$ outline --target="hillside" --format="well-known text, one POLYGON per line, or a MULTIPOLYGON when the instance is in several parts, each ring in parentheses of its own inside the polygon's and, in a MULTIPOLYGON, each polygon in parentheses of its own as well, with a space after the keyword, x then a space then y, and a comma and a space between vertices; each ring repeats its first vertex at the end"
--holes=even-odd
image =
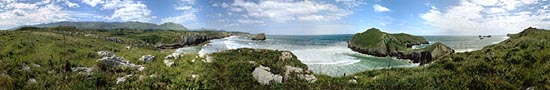
POLYGON ((99 29, 108 30, 125 29, 129 29, 148 30, 188 30, 187 28, 179 24, 174 23, 170 22, 164 23, 159 25, 150 23, 136 22, 128 21, 130 22, 73 22, 66 21, 62 22, 57 22, 44 24, 32 25, 34 27, 48 27, 67 26, 74 26, 79 29, 99 29))
MULTIPOLYGON (((115 35, 118 31, 100 31, 74 30, 69 27, 59 27, 46 29, 30 30, 0 31, 0 85, 0 89, 387 89, 393 90, 406 89, 422 90, 429 89, 442 89, 446 90, 465 89, 497 89, 501 90, 518 89, 550 89, 550 52, 550 41, 550 31, 533 28, 529 28, 520 33, 512 35, 509 39, 494 45, 487 46, 480 50, 462 53, 456 53, 442 57, 429 64, 420 67, 400 68, 388 68, 368 71, 337 78, 311 73, 306 65, 300 62, 295 55, 287 51, 259 49, 249 49, 245 48, 229 50, 211 54, 205 57, 200 57, 196 54, 190 53, 175 53, 172 49, 158 50, 149 46, 137 46, 127 49, 128 44, 101 38, 92 37, 74 33, 97 33, 94 35, 115 35)), ((147 33, 163 35, 170 35, 184 32, 165 31, 147 32, 147 33)), ((124 34, 120 36, 111 36, 135 41, 141 40, 130 36, 135 34, 124 34)), ((436 43, 424 49, 436 51, 440 43, 436 43)), ((137 33, 137 36, 150 34, 138 34, 143 31, 123 31, 127 33, 137 33)), ((205 33, 203 32, 186 32, 190 33, 205 33)))
POLYGON ((430 63, 431 61, 453 53, 455 51, 443 44, 437 43, 433 44, 427 48, 419 49, 411 49, 412 45, 428 44, 428 41, 422 37, 402 33, 396 34, 390 34, 385 32, 379 31, 381 30, 375 28, 371 28, 366 31, 361 33, 355 34, 352 38, 348 43, 348 47, 354 51, 375 56, 383 57, 388 56, 396 57, 402 59, 409 59, 416 63, 425 64, 430 63))

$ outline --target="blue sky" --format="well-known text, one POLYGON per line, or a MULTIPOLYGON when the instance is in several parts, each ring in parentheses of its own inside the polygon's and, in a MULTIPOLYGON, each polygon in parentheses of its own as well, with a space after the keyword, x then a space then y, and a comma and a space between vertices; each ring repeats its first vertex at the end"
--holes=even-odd
POLYGON ((160 24, 167 22, 175 22, 192 29, 206 28, 211 29, 218 29, 230 31, 241 31, 255 33, 302 35, 333 34, 353 34, 373 27, 394 33, 409 33, 419 35, 460 35, 499 34, 516 33, 530 26, 540 28, 550 28, 550 1, 546 0, 1 0, 0 5, 0 29, 7 29, 23 25, 29 25, 62 21, 98 21, 115 22, 136 21, 160 24))

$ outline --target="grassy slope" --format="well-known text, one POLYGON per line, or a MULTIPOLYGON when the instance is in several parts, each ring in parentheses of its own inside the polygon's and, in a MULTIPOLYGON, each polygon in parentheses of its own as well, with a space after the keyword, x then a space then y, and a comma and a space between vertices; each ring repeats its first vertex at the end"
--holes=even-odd
MULTIPOLYGON (((148 88, 152 89, 185 88, 200 88, 201 82, 195 78, 191 78, 191 74, 202 76, 204 63, 200 62, 190 62, 194 59, 200 61, 196 54, 184 54, 181 59, 175 60, 175 66, 171 67, 166 67, 162 61, 165 56, 173 52, 173 50, 157 51, 150 47, 145 46, 141 47, 135 47, 130 50, 124 48, 129 44, 123 44, 90 37, 75 35, 66 35, 65 41, 62 34, 56 33, 52 30, 41 29, 41 30, 0 31, 0 85, 0 89, 12 89, 16 88, 33 89, 66 89, 71 88, 75 89, 84 88, 96 88, 100 89, 115 88, 148 88), (105 50, 113 52, 118 56, 120 56, 133 63, 145 65, 146 69, 141 72, 133 71, 111 72, 102 72, 97 70, 96 61, 99 57, 95 52, 105 50), (68 77, 66 79, 64 67, 68 61, 71 67, 89 67, 96 68, 93 72, 97 72, 90 76, 84 75, 73 72, 68 73, 68 77), (115 85, 116 77, 132 74, 136 77, 131 77, 126 83, 119 85, 115 85), (149 54, 156 56, 155 62, 150 63, 144 63, 137 60, 142 56, 149 54), (157 75, 157 77, 151 78, 146 78, 142 80, 137 80, 140 75, 147 77, 150 75, 157 75), (21 70, 25 62, 32 68, 28 71, 21 70), (26 83, 30 78, 34 78, 39 83, 33 84, 26 83), (34 67, 30 63, 41 65, 41 67, 34 67)), ((99 35, 107 35, 117 31, 82 31, 85 32, 93 32, 99 35)), ((151 32, 160 35, 169 35, 175 33, 170 31, 161 31, 157 32, 151 32)), ((132 41, 140 41, 126 36, 114 36, 132 41)), ((71 33, 72 30, 65 30, 71 33)))
MULTIPOLYGON (((318 81, 310 84, 303 81, 294 81, 290 83, 276 84, 264 86, 258 84, 250 75, 253 70, 257 65, 249 64, 249 60, 254 60, 263 65, 274 65, 270 67, 277 67, 280 62, 276 62, 281 51, 268 50, 260 52, 254 52, 250 49, 232 50, 213 54, 215 61, 211 63, 191 62, 192 59, 201 60, 192 54, 185 54, 182 59, 176 60, 176 67, 165 67, 161 59, 172 51, 160 52, 140 47, 130 50, 122 49, 126 45, 93 38, 74 36, 67 36, 67 45, 63 48, 62 35, 48 32, 24 31, 0 31, 0 56, 0 84, 0 88, 53 89, 71 89, 94 88, 104 89, 111 88, 158 89, 205 88, 215 89, 219 88, 232 89, 236 88, 287 89, 340 89, 344 88, 351 89, 472 89, 523 89, 533 86, 537 89, 550 89, 550 63, 546 61, 550 59, 550 42, 546 39, 550 39, 550 31, 532 29, 528 29, 528 35, 513 35, 510 39, 495 45, 488 46, 478 51, 453 54, 424 67, 402 68, 396 68, 367 71, 346 77, 334 78, 323 75, 316 75, 318 81), (69 74, 69 78, 64 79, 63 66, 66 60, 70 60, 71 64, 75 66, 95 67, 95 62, 99 57, 94 54, 98 50, 105 50, 116 51, 117 56, 122 56, 133 63, 143 64, 137 60, 141 55, 150 54, 157 56, 155 62, 144 64, 148 68, 141 72, 126 71, 122 72, 98 72, 89 77, 74 72, 69 74), (141 75, 158 75, 158 77, 139 80, 135 77, 130 78, 126 83, 119 85, 114 84, 117 77, 123 76, 128 74, 141 75), (21 71, 23 62, 41 64, 42 68, 36 68, 32 66, 30 71, 21 71), (39 83, 28 85, 26 81, 30 78, 36 78, 39 83), (348 83, 353 77, 357 77, 358 84, 348 83), (49 60, 53 61, 53 65, 49 66, 49 60), (194 73, 199 78, 191 78, 194 73), (494 52, 494 54, 486 54, 487 51, 494 52), (68 57, 63 60, 59 57, 64 56, 68 57), (49 58, 52 53, 55 58, 49 58)), ((294 58, 290 64, 306 68, 294 58)), ((275 68, 274 72, 281 71, 275 68)))
POLYGON ((550 60, 550 43, 546 40, 550 38, 550 31, 530 28, 532 32, 529 35, 521 37, 518 35, 513 36, 509 39, 498 44, 489 46, 477 51, 463 53, 459 53, 449 56, 426 67, 408 68, 397 68, 386 70, 381 70, 367 71, 355 75, 365 77, 358 80, 360 82, 359 85, 371 88, 406 89, 462 89, 466 88, 475 89, 524 89, 533 86, 539 89, 550 89, 550 63, 547 62, 550 60), (492 52, 495 54, 485 54, 492 52))

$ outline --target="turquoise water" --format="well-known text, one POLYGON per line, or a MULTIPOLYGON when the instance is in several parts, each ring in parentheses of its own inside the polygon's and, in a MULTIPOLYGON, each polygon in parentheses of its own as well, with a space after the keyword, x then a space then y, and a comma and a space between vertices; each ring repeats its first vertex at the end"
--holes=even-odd
MULTIPOLYGON (((377 69, 391 67, 413 67, 419 64, 411 63, 407 60, 402 60, 389 57, 376 57, 355 52, 348 48, 346 42, 353 36, 350 34, 343 35, 309 35, 305 36, 293 35, 271 35, 267 37, 267 40, 263 41, 257 41, 249 40, 252 38, 241 36, 232 36, 227 38, 212 40, 210 43, 200 47, 194 47, 182 48, 177 51, 181 52, 190 51, 198 53, 202 56, 211 53, 230 49, 245 48, 253 48, 270 49, 285 50, 293 52, 303 63, 309 66, 309 70, 311 70, 315 73, 324 74, 335 77, 343 76, 344 74, 349 75, 367 70, 377 69)), ((441 42, 460 52, 465 51, 470 51, 482 48, 484 46, 499 42, 507 38, 504 36, 493 36, 493 38, 488 38, 480 40, 477 36, 423 36, 432 43, 435 42, 441 42)), ((423 47, 428 45, 419 45, 413 47, 418 48, 423 47)))

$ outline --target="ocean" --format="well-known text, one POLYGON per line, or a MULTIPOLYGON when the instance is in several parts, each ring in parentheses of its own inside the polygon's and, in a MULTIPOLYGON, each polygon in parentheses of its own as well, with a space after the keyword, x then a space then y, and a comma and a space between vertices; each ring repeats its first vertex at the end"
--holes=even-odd
MULTIPOLYGON (((323 74, 334 77, 339 77, 365 71, 368 70, 392 67, 414 67, 420 65, 407 60, 403 60, 390 57, 376 57, 355 52, 348 48, 346 42, 351 39, 352 34, 344 34, 342 35, 268 35, 266 41, 259 41, 249 40, 252 38, 241 36, 233 36, 221 39, 210 40, 211 42, 203 46, 179 48, 176 52, 187 53, 197 53, 202 56, 207 54, 230 49, 245 48, 273 49, 290 51, 295 54, 302 63, 308 65, 308 69, 318 74, 323 74)), ((457 52, 462 52, 478 50, 485 46, 498 43, 506 39, 507 37, 503 35, 495 36, 489 38, 479 39, 478 36, 424 36, 430 43, 441 42, 452 48, 457 52)), ((429 45, 421 45, 413 46, 413 48, 421 48, 429 45)))

